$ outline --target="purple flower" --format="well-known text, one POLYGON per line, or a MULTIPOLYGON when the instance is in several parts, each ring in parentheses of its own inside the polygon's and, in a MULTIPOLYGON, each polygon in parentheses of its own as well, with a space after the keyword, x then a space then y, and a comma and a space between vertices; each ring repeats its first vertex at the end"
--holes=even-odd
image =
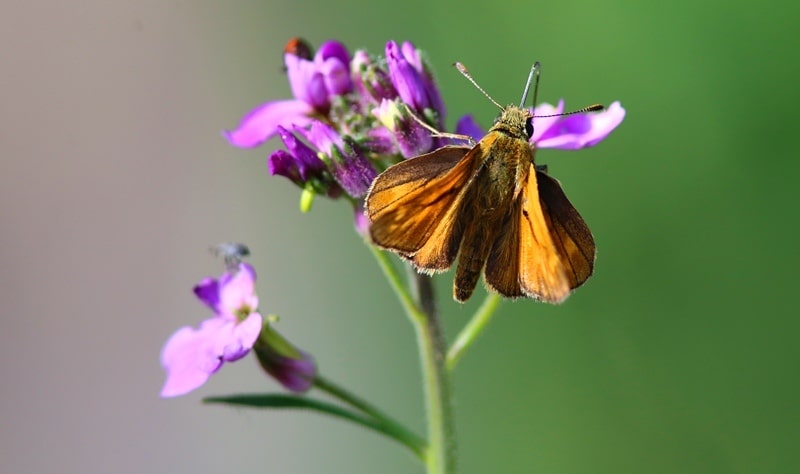
POLYGON ((435 114, 436 118, 434 127, 438 129, 442 128, 445 112, 444 104, 430 72, 423 63, 419 53, 410 42, 404 42, 401 48, 393 41, 389 41, 386 46, 385 53, 391 79, 401 99, 416 111, 425 115, 426 109, 435 114))
POLYGON ((244 117, 235 130, 222 132, 232 145, 244 148, 251 148, 259 145, 278 133, 278 125, 288 129, 293 125, 304 126, 309 124, 314 116, 324 116, 330 111, 332 98, 351 92, 353 85, 350 77, 349 54, 344 46, 340 42, 330 41, 323 44, 312 60, 307 59, 292 52, 285 53, 284 58, 291 89, 295 99, 269 102, 256 107, 244 117))
MULTIPOLYGON (((619 101, 612 103, 606 110, 599 112, 590 112, 566 116, 536 117, 546 115, 556 115, 562 113, 564 109, 564 104, 562 99, 556 107, 543 102, 533 110, 534 117, 533 121, 534 129, 530 142, 537 148, 552 148, 572 150, 594 146, 608 136, 624 119, 625 111, 619 101)), ((455 133, 470 136, 478 141, 484 136, 481 129, 471 116, 464 116, 459 120, 455 133)))
POLYGON ((259 363, 266 372, 281 383, 288 390, 296 392, 304 392, 312 387, 316 374, 316 366, 312 357, 307 353, 295 347, 281 335, 269 326, 265 325, 253 348, 259 363))
POLYGON ((309 130, 295 127, 296 131, 300 133, 311 143, 325 155, 330 158, 330 166, 331 172, 338 183, 350 196, 358 198, 363 197, 377 174, 375 168, 352 141, 341 136, 331 127, 321 121, 313 121, 309 130))
POLYGON ((288 150, 279 149, 271 153, 267 161, 269 172, 273 175, 280 175, 286 177, 303 189, 309 184, 319 194, 324 194, 332 198, 340 196, 342 189, 329 173, 326 165, 318 156, 316 151, 297 138, 297 136, 279 125, 278 133, 288 150))
POLYGON ((293 180, 299 184, 304 183, 313 176, 321 174, 325 169, 325 165, 319 158, 313 149, 297 139, 297 137, 284 128, 279 126, 277 130, 292 159, 292 163, 287 166, 279 160, 273 160, 270 156, 269 163, 270 171, 273 175, 278 174, 293 180))
MULTIPOLYGON (((622 122, 626 114, 619 101, 615 101, 605 110, 601 112, 583 113, 562 117, 534 118, 534 131, 531 141, 539 148, 578 149, 593 146, 604 139, 622 122)), ((554 108, 548 104, 542 104, 534 110, 534 115, 546 115, 563 112, 563 101, 560 101, 558 106, 554 108)))
POLYGON ((262 316, 257 312, 258 298, 254 291, 256 274, 252 266, 241 262, 236 272, 226 271, 218 280, 210 277, 202 280, 194 289, 196 296, 214 312, 214 316, 202 322, 198 330, 188 326, 180 329, 169 338, 162 351, 161 362, 167 373, 167 377, 161 392, 161 397, 172 397, 186 394, 199 387, 226 362, 232 362, 240 359, 247 354, 258 337, 262 327, 262 316))
POLYGON ((461 117, 457 123, 455 131, 456 134, 468 136, 477 142, 481 140, 485 133, 477 123, 472 115, 470 114, 461 117))

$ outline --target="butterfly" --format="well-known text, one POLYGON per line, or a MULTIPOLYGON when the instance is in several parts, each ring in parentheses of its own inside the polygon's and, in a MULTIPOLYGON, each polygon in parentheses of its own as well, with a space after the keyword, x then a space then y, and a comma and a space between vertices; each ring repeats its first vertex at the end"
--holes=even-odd
MULTIPOLYGON (((528 142, 533 134, 534 118, 532 112, 523 107, 532 77, 539 76, 539 63, 534 64, 519 107, 512 105, 502 107, 477 85, 463 66, 457 63, 460 72, 503 111, 488 132, 475 146, 446 146, 389 167, 374 180, 365 199, 366 214, 370 222, 369 232, 372 240, 379 247, 390 250, 407 260, 420 272, 430 274, 447 270, 457 261, 453 290, 454 299, 462 303, 471 297, 482 272, 488 288, 508 298, 526 297, 558 304, 592 275, 596 252, 594 239, 586 223, 567 198, 558 181, 548 175, 545 167, 534 163, 535 147, 528 142)), ((575 112, 599 111, 603 106, 595 105, 575 112)))

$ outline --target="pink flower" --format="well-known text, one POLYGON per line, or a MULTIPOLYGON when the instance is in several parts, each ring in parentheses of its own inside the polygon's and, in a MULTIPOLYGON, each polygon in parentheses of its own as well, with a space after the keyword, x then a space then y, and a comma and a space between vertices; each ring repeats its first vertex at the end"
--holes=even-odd
POLYGON ((245 115, 238 126, 234 130, 224 131, 223 135, 232 145, 243 148, 252 148, 261 144, 278 133, 278 127, 290 129, 294 126, 307 126, 314 117, 321 117, 327 115, 334 97, 343 95, 354 89, 350 73, 350 56, 344 45, 336 41, 328 41, 321 46, 314 58, 310 60, 300 55, 289 52, 284 55, 286 69, 294 99, 268 102, 258 106, 245 115))
MULTIPOLYGON (((605 111, 576 114, 560 117, 546 117, 540 118, 534 117, 533 121, 534 131, 530 140, 537 148, 578 149, 593 146, 607 137, 624 119, 626 111, 621 106, 620 101, 615 101, 605 111)), ((562 113, 564 108, 563 100, 555 107, 545 103, 538 106, 533 111, 534 115, 549 115, 562 113)))
POLYGON ((162 350, 161 362, 168 375, 161 392, 161 397, 172 397, 186 394, 203 385, 210 376, 221 368, 224 362, 233 362, 247 355, 258 337, 262 327, 262 316, 257 312, 258 298, 254 291, 256 276, 254 269, 249 264, 240 263, 236 271, 226 271, 219 279, 205 278, 194 289, 196 296, 214 312, 214 316, 202 322, 199 328, 184 327, 175 332, 169 339, 162 350))
MULTIPOLYGON (((624 119, 626 111, 621 106, 620 101, 615 101, 604 111, 583 113, 566 116, 546 117, 537 117, 545 115, 554 115, 562 113, 564 109, 563 99, 556 107, 546 103, 538 105, 533 111, 533 133, 529 141, 537 148, 553 148, 574 150, 593 146, 605 139, 624 119)), ((477 143, 485 134, 470 114, 459 119, 455 133, 472 137, 477 143)))

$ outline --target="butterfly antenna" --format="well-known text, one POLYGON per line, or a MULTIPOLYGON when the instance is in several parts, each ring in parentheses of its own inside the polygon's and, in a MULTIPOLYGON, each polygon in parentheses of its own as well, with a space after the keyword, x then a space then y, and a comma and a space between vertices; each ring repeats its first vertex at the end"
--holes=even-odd
POLYGON ((478 85, 469 72, 465 66, 459 62, 455 62, 454 65, 464 77, 468 80, 486 97, 501 110, 505 110, 505 107, 502 106, 494 99, 482 88, 478 85))
POLYGON ((537 102, 538 92, 538 88, 541 70, 541 65, 538 61, 533 64, 528 77, 525 88, 523 92, 519 107, 524 108, 526 100, 531 84, 535 77, 534 87, 533 102, 534 108, 537 102))
POLYGON ((606 108, 600 104, 594 104, 589 106, 576 110, 564 113, 544 115, 534 115, 533 118, 539 118, 556 117, 565 116, 582 113, 600 111, 604 110, 606 108))

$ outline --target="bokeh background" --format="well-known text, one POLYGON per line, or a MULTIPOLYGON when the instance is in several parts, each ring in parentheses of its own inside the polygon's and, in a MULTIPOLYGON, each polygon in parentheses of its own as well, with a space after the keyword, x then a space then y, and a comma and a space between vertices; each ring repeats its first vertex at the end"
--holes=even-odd
MULTIPOLYGON (((318 200, 311 214, 298 213, 298 191, 288 181, 267 175, 264 159, 276 143, 249 152, 229 147, 219 134, 256 104, 289 96, 280 53, 287 38, 300 35, 317 44, 331 37, 378 53, 388 39, 409 39, 429 53, 449 110, 448 124, 470 111, 488 126, 497 111, 449 65, 462 60, 481 84, 501 102, 516 102, 532 61, 544 63, 540 99, 553 102, 566 97, 568 108, 620 100, 629 113, 623 125, 598 147, 577 153, 546 150, 538 153, 594 231, 599 250, 595 277, 559 308, 525 301, 504 304, 490 329, 461 363, 454 380, 462 473, 787 473, 800 471, 798 399, 798 226, 797 80, 800 9, 797 2, 676 1, 672 2, 429 2, 125 1, 31 2, 4 0, 0 6, 0 297, 3 303, 0 348, 0 473, 330 472, 334 473, 423 472, 412 457, 388 441, 343 422, 305 413, 267 412, 200 405, 203 395, 278 390, 249 359, 227 367, 194 394, 170 401, 157 398, 164 377, 157 358, 163 342, 177 328, 209 316, 189 291, 194 282, 221 269, 206 248, 229 239, 249 243, 259 275, 263 311, 281 314, 280 331, 314 355, 325 373, 422 431, 423 414, 413 333, 365 246, 354 234, 346 205, 318 200)), ((450 279, 437 280, 449 336, 465 323, 478 301, 462 307, 450 301, 450 279)))

